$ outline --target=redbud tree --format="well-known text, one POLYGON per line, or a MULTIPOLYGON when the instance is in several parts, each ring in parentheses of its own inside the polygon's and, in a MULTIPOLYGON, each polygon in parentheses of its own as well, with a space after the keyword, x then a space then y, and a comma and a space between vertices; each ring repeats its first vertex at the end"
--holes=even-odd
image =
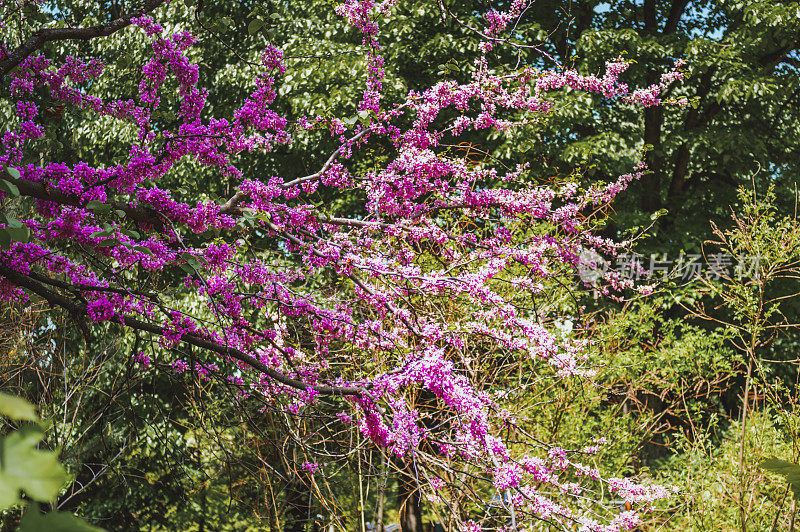
MULTIPOLYGON (((99 26, 46 28, 0 44, 0 69, 14 119, 4 127, 1 149, 0 300, 19 308, 42 300, 68 314, 77 329, 88 335, 97 324, 114 323, 125 334, 147 339, 131 363, 141 370, 157 359, 170 371, 223 380, 238 388, 240 397, 258 397, 266 407, 295 415, 336 407, 329 423, 358 429, 365 441, 388 455, 413 461, 417 486, 467 531, 498 525, 520 530, 539 522, 570 530, 612 531, 636 528, 652 502, 668 495, 667 487, 604 476, 590 460, 605 440, 597 433, 597 446, 573 448, 540 441, 527 432, 536 415, 521 408, 513 377, 486 373, 510 366, 551 380, 590 379, 598 369, 589 356, 590 337, 555 325, 557 319, 575 315, 576 306, 557 304, 556 293, 589 291, 617 299, 634 286, 615 272, 595 268, 594 258, 611 257, 624 245, 593 234, 594 224, 617 194, 646 170, 640 166, 608 184, 585 186, 569 181, 547 184, 531 182, 526 164, 510 165, 492 158, 473 140, 511 137, 518 128, 546 120, 565 91, 584 92, 607 104, 645 107, 668 104, 660 96, 668 84, 680 78, 679 64, 654 85, 633 90, 621 81, 628 63, 612 59, 598 75, 502 64, 497 51, 520 45, 508 39, 527 4, 516 0, 505 10, 489 10, 472 30, 480 42, 480 54, 464 83, 446 79, 399 99, 386 97, 382 50, 381 25, 395 1, 348 0, 332 9, 359 32, 367 76, 353 79, 363 90, 355 115, 286 117, 275 110, 278 90, 287 72, 282 50, 271 45, 262 51, 249 94, 231 115, 217 117, 207 105, 213 87, 198 84, 203 39, 181 29, 181 20, 159 20, 163 0, 147 0, 140 9, 99 26), (105 164, 51 160, 35 147, 46 134, 45 116, 67 109, 134 133, 123 159, 109 157, 105 164), (139 69, 141 76, 136 99, 103 99, 93 94, 93 83, 104 75, 104 64, 75 43, 103 38, 117 32, 141 32, 152 45, 139 69), (306 175, 262 175, 252 163, 292 144, 322 139, 325 163, 306 175), (220 180, 236 184, 229 198, 188 203, 186 192, 169 189, 170 173, 188 164, 204 167, 220 180), (447 493, 467 492, 479 508, 494 496, 498 510, 489 522, 449 505, 447 493), (315 199, 321 191, 326 198, 356 198, 345 214, 315 199), (40 51, 53 40, 76 51, 51 57, 40 51), (181 358, 181 346, 191 346, 198 360, 181 358), (632 504, 622 513, 610 498, 632 504), (452 149, 468 137, 470 149, 452 149)), ((326 465, 322 458, 302 465, 310 476, 326 465)), ((25 1, 3 7, 20 11, 25 1)), ((211 197, 198 189, 192 197, 211 197)))

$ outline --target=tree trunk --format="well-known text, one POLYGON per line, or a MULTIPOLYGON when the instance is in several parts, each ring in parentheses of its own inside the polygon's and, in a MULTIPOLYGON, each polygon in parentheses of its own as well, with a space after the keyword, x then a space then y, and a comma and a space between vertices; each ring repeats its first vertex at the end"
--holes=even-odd
POLYGON ((283 532, 305 532, 310 510, 310 491, 301 478, 295 477, 289 483, 287 487, 286 512, 286 524, 283 532))
MULTIPOLYGON (((655 106, 644 109, 644 143, 653 147, 647 153, 645 159, 649 172, 641 178, 641 208, 645 213, 658 211, 662 208, 661 195, 661 132, 663 120, 663 106, 655 106)), ((656 0, 644 0, 642 13, 644 25, 644 35, 653 37, 658 33, 656 0)), ((660 79, 660 72, 652 69, 647 71, 646 78, 648 86, 655 83, 660 79)))
POLYGON ((422 504, 414 470, 412 461, 408 459, 398 463, 399 467, 397 496, 400 525, 401 532, 423 532, 422 511, 422 504))
POLYGON ((387 477, 386 457, 381 453, 381 470, 378 489, 379 493, 378 502, 378 506, 376 514, 376 532, 384 532, 384 512, 385 496, 387 477))
MULTIPOLYGON (((661 193, 661 174, 662 170, 661 149, 661 131, 663 120, 663 107, 657 106, 645 109, 645 120, 644 143, 653 147, 647 152, 646 161, 648 173, 642 177, 641 182, 642 187, 641 206, 645 213, 652 213, 662 208, 661 193)), ((657 76, 655 72, 651 71, 648 76, 648 83, 654 83, 657 76)))

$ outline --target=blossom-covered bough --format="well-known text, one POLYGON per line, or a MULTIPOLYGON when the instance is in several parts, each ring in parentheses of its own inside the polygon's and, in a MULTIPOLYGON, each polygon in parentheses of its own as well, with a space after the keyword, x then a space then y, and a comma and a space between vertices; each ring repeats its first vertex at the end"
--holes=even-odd
MULTIPOLYGON (((261 56, 263 73, 253 81, 255 89, 231 117, 211 117, 206 110, 207 89, 198 86, 198 68, 185 54, 198 40, 187 32, 170 35, 156 22, 158 1, 105 27, 36 34, 16 48, 0 48, 0 62, 19 120, 2 135, 2 194, 0 296, 5 304, 24 305, 35 295, 64 310, 88 334, 91 323, 112 322, 152 341, 135 359, 142 365, 182 344, 199 348, 195 370, 225 379, 270 405, 293 413, 311 409, 327 396, 341 405, 335 423, 356 425, 369 441, 393 455, 412 459, 422 491, 464 490, 485 506, 487 492, 496 489, 501 523, 515 530, 537 521, 570 530, 614 531, 634 528, 650 503, 667 495, 666 488, 602 476, 585 462, 598 448, 567 450, 526 437, 527 413, 515 410, 514 375, 484 374, 509 365, 554 379, 584 379, 595 373, 585 351, 586 341, 552 326, 559 313, 551 294, 575 283, 580 254, 613 255, 621 246, 591 233, 593 217, 645 169, 637 168, 608 185, 579 188, 574 182, 544 187, 527 180, 525 164, 511 168, 452 149, 464 134, 506 134, 546 116, 554 106, 552 95, 563 89, 589 92, 626 105, 663 105, 659 94, 680 74, 676 67, 653 86, 631 91, 618 79, 628 65, 622 61, 609 62, 603 75, 492 66, 493 48, 507 45, 502 35, 526 6, 517 0, 508 11, 487 14, 480 57, 468 82, 442 81, 401 101, 385 101, 379 26, 392 1, 346 0, 336 11, 361 31, 369 75, 356 117, 309 117, 291 122, 271 109, 284 68, 281 51, 270 46, 261 56), (125 161, 101 167, 46 160, 29 147, 46 133, 33 95, 42 90, 72 109, 134 125, 138 135, 125 161), (152 57, 143 67, 138 99, 104 101, 91 94, 91 81, 104 73, 99 60, 70 57, 57 61, 35 53, 46 39, 94 39, 125 28, 145 33, 152 42, 152 57), (339 145, 316 172, 308 175, 256 175, 239 161, 243 154, 269 155, 277 147, 324 128, 339 145), (190 159, 237 183, 230 199, 187 204, 159 185, 177 165, 190 159), (153 119, 167 79, 178 83, 177 127, 166 129, 153 119), (310 199, 317 190, 360 198, 359 208, 339 215, 310 199), (378 143, 393 150, 389 163, 368 170, 350 163, 378 143), (635 504, 637 510, 621 511, 606 503, 610 496, 635 504)), ((611 272, 592 277, 590 289, 614 296, 631 285, 611 272)), ((482 523, 438 498, 465 530, 480 530, 482 523)), ((176 372, 190 369, 185 359, 169 361, 176 372)), ((305 469, 313 474, 320 466, 307 462, 305 469)))

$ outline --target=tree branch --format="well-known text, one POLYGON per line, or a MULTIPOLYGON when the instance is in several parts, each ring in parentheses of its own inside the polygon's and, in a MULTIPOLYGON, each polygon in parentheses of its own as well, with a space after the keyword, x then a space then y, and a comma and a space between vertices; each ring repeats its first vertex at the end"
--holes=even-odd
MULTIPOLYGON (((687 174, 690 157, 690 149, 687 137, 676 152, 672 178, 668 189, 667 198, 669 203, 674 203, 675 199, 684 192, 685 179, 687 174)), ((717 66, 710 66, 702 76, 696 95, 700 99, 700 103, 705 102, 711 90, 711 82, 717 70, 717 66)), ((700 116, 698 104, 698 108, 691 108, 688 112, 683 127, 684 133, 688 134, 703 123, 700 116)))
POLYGON ((766 69, 769 69, 786 60, 786 56, 800 45, 800 40, 796 39, 781 47, 759 58, 758 64, 766 69))
MULTIPOLYGON (((332 165, 340 154, 345 150, 344 145, 333 152, 318 171, 312 174, 297 178, 291 181, 282 183, 280 186, 285 189, 311 181, 320 178, 332 165)), ((246 200, 248 195, 242 192, 238 192, 228 200, 220 209, 220 214, 224 214, 236 216, 240 214, 239 204, 246 200)), ((366 135, 370 130, 366 128, 348 140, 348 144, 354 143, 366 135)))
MULTIPOLYGON (((349 396, 360 395, 366 392, 365 388, 357 387, 346 387, 319 385, 310 385, 287 376, 268 366, 259 360, 237 349, 221 345, 193 334, 184 334, 179 341, 222 355, 230 357, 240 361, 280 383, 299 390, 315 390, 319 395, 334 396, 349 396)), ((13 284, 38 295, 54 306, 58 306, 66 310, 76 317, 85 317, 87 313, 86 307, 81 304, 47 288, 30 276, 23 274, 4 265, 0 265, 0 275, 13 284)), ((122 325, 129 328, 162 336, 166 334, 165 327, 145 322, 131 316, 119 315, 119 320, 122 325)))
MULTIPOLYGON (((67 194, 45 183, 13 178, 9 175, 4 175, 3 179, 11 183, 17 187, 21 195, 27 196, 64 205, 84 208, 87 202, 82 202, 78 195, 67 194)), ((108 202, 113 208, 125 212, 126 216, 134 221, 152 226, 158 230, 163 230, 163 224, 156 211, 149 207, 141 205, 133 206, 124 202, 108 202)))
POLYGON ((657 13, 656 4, 656 0, 644 0, 642 14, 643 14, 644 30, 644 34, 655 35, 657 28, 657 22, 656 17, 657 13))
POLYGON ((672 33, 676 30, 686 8, 690 0, 673 0, 672 5, 671 3, 669 14, 663 30, 664 35, 672 33))
POLYGON ((38 30, 0 62, 0 76, 4 76, 17 66, 47 42, 61 40, 89 40, 94 38, 108 36, 130 25, 132 19, 152 11, 162 4, 166 0, 147 0, 139 10, 122 16, 106 24, 98 25, 85 28, 55 28, 38 30))

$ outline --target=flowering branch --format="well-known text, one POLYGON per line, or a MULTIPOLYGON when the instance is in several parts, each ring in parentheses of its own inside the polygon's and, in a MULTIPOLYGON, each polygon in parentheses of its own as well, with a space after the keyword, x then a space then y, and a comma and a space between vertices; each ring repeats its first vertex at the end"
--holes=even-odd
MULTIPOLYGON (((223 346, 215 342, 190 334, 181 337, 182 342, 228 357, 241 361, 254 369, 263 373, 281 384, 304 391, 311 390, 323 396, 339 396, 358 395, 366 393, 365 388, 310 385, 282 374, 253 357, 237 349, 223 346)), ((65 283, 39 275, 22 275, 7 267, 0 265, 0 274, 18 286, 22 287, 41 297, 54 306, 60 307, 68 311, 73 317, 83 318, 88 315, 85 307, 80 303, 72 300, 44 287, 41 282, 67 288, 76 292, 88 290, 107 291, 120 291, 106 287, 84 287, 65 283)), ((167 334, 166 328, 147 323, 129 316, 122 315, 117 317, 122 325, 131 329, 154 334, 163 337, 167 334)))
MULTIPOLYGON (((19 219, 3 213, 0 229, 13 242, 0 252, 0 302, 24 306, 32 292, 82 321, 114 323, 156 336, 153 348, 173 357, 182 342, 216 354, 218 363, 203 368, 236 384, 243 392, 260 394, 291 414, 316 407, 319 396, 344 396, 350 411, 337 414, 338 422, 356 426, 370 443, 433 472, 446 468, 475 472, 473 478, 509 495, 503 505, 516 526, 529 518, 599 532, 634 528, 638 523, 637 512, 602 521, 582 501, 604 491, 590 487, 599 483, 644 506, 667 495, 665 488, 603 477, 573 454, 553 445, 543 456, 541 446, 516 429, 523 412, 509 397, 508 369, 498 371, 497 360, 511 360, 521 368, 536 368, 542 379, 588 379, 594 375, 588 340, 563 333, 553 324, 569 293, 583 288, 616 297, 634 284, 611 271, 578 282, 582 255, 614 256, 624 245, 592 234, 592 223, 618 194, 645 172, 642 166, 604 186, 537 186, 529 181, 527 164, 497 164, 490 156, 478 161, 450 149, 463 136, 504 135, 552 111, 559 90, 581 91, 638 107, 662 106, 665 87, 682 76, 678 65, 653 85, 631 91, 620 79, 628 64, 610 60, 603 75, 515 68, 501 72, 488 66, 492 47, 505 44, 500 36, 526 7, 516 0, 507 12, 489 11, 476 69, 466 82, 444 81, 394 102, 386 102, 379 22, 394 1, 346 0, 335 11, 360 31, 368 74, 355 118, 297 118, 295 128, 272 108, 285 67, 281 50, 270 47, 263 51, 253 91, 230 116, 209 117, 208 90, 198 86, 199 68, 185 53, 198 42, 188 31, 169 35, 149 16, 130 16, 113 28, 95 29, 96 37, 132 24, 150 40, 153 55, 144 63, 137 100, 99 99, 84 88, 103 76, 102 62, 69 57, 57 65, 45 56, 1 57, 20 66, 7 78, 18 121, 0 140, 0 163, 6 170, 0 196, 18 207, 19 219), (34 91, 44 91, 65 105, 136 128, 126 161, 102 166, 56 162, 30 165, 32 143, 45 136, 34 91), (257 161, 312 130, 326 130, 337 145, 317 172, 302 177, 246 175, 257 161), (193 194, 162 188, 185 159, 235 184, 235 194, 222 204, 212 201, 185 202, 193 194), (178 92, 174 128, 152 121, 166 91, 178 92), (363 197, 359 206, 344 214, 312 200, 318 189, 330 197, 363 197), (389 156, 384 164, 361 165, 366 147, 379 142, 389 156), (420 390, 433 399, 424 406, 414 404, 420 390)), ((200 371, 179 358, 170 362, 175 371, 200 371)), ((462 484, 463 493, 482 492, 462 484)))

